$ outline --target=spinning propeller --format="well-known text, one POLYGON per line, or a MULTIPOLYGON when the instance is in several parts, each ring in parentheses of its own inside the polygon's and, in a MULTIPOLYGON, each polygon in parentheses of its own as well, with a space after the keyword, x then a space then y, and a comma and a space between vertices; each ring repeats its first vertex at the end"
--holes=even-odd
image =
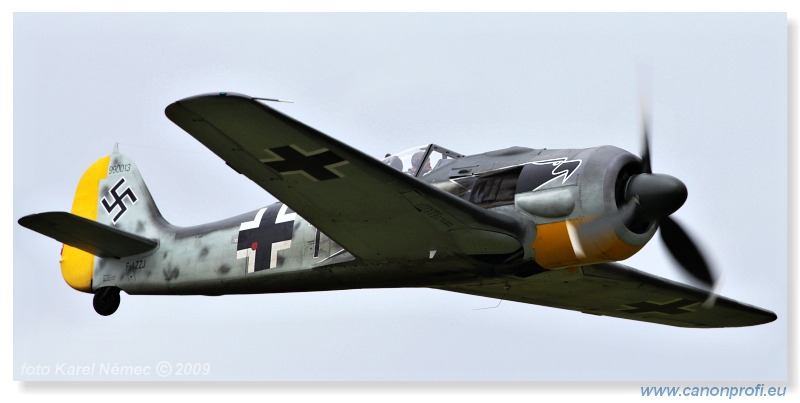
POLYGON ((650 132, 650 101, 642 96, 640 100, 643 120, 643 149, 641 155, 641 172, 625 174, 618 179, 617 202, 619 207, 616 212, 601 217, 585 225, 581 233, 589 238, 600 237, 611 226, 621 221, 629 229, 639 232, 644 232, 654 223, 660 230, 661 238, 668 251, 685 271, 712 290, 715 284, 715 278, 702 252, 682 227, 670 216, 682 206, 688 195, 686 187, 679 179, 666 174, 654 174, 651 167, 650 132))
POLYGON ((640 100, 643 117, 643 132, 642 169, 640 173, 632 175, 624 185, 623 204, 618 211, 623 222, 629 226, 635 222, 654 222, 659 227, 662 241, 670 253, 686 272, 710 288, 714 286, 715 278, 702 252, 682 227, 670 216, 681 207, 687 198, 687 189, 681 181, 671 176, 652 173, 650 142, 650 103, 643 95, 640 100))
POLYGON ((699 248, 682 227, 671 215, 681 207, 687 198, 687 189, 681 181, 671 176, 662 174, 653 174, 651 167, 651 154, 649 146, 649 122, 645 118, 644 129, 644 149, 642 153, 642 172, 631 177, 625 186, 624 197, 625 203, 620 209, 621 219, 627 224, 640 220, 653 221, 659 226, 662 241, 671 254, 683 269, 692 276, 710 288, 714 287, 715 279, 707 262, 699 248))

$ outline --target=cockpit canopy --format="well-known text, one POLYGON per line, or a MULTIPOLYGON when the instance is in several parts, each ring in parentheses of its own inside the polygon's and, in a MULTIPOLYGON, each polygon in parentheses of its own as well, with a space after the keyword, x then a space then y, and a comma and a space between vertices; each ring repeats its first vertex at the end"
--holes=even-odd
POLYGON ((434 144, 429 145, 414 147, 395 154, 387 154, 382 162, 398 170, 415 177, 421 177, 436 169, 449 164, 458 158, 464 157, 463 155, 434 144))

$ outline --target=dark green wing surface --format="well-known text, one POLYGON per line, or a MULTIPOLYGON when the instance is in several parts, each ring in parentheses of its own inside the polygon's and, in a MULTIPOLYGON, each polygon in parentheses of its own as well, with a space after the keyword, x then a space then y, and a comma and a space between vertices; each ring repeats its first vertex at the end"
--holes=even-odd
POLYGON ((662 278, 620 264, 610 263, 582 267, 572 272, 565 270, 552 271, 534 275, 523 279, 509 279, 492 283, 459 285, 438 288, 443 290, 579 311, 583 313, 615 317, 682 327, 709 328, 751 326, 774 321, 778 317, 772 312, 719 296, 711 303, 703 305, 708 298, 708 292, 662 278))
POLYGON ((400 172, 361 152, 265 105, 253 98, 239 94, 219 93, 186 98, 169 105, 165 112, 170 119, 215 153, 237 172, 246 176, 285 204, 357 257, 367 260, 410 259, 428 258, 433 250, 443 253, 488 254, 512 253, 520 248, 517 236, 521 230, 516 220, 508 216, 480 208, 400 172))

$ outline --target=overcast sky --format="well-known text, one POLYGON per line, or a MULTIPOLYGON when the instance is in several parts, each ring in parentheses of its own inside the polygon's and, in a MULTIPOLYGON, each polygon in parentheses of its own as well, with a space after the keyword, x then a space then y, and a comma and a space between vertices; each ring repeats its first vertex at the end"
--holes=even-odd
MULTIPOLYGON (((154 366, 157 362, 210 364, 210 376, 186 379, 240 380, 737 381, 781 382, 787 379, 787 73, 786 14, 17 14, 14 19, 14 273, 14 379, 58 379, 23 375, 22 366, 110 364, 154 366), (174 100, 215 90, 294 100, 294 104, 270 105, 375 157, 431 141, 466 155, 518 145, 533 148, 580 148, 611 144, 639 154, 640 144, 636 65, 642 59, 653 66, 653 171, 674 175, 686 183, 690 197, 675 217, 691 230, 723 277, 720 294, 776 312, 777 322, 749 328, 699 330, 668 327, 505 301, 496 309, 474 310, 496 305, 498 300, 425 289, 368 290, 272 295, 205 297, 123 296, 118 312, 106 318, 93 311, 91 295, 71 290, 60 277, 58 243, 15 224, 21 216, 44 211, 69 211, 80 174, 96 160, 110 153, 115 143, 136 162, 164 217, 175 225, 192 225, 225 218, 270 204, 276 199, 237 173, 165 117, 162 110, 174 100)), ((669 279, 684 280, 656 238, 626 264, 669 279)), ((159 380, 156 375, 129 379, 159 380)))

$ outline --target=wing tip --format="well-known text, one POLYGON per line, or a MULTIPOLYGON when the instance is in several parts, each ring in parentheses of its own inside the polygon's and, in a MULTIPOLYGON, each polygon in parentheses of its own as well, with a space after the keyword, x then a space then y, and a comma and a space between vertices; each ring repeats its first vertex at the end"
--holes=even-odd
POLYGON ((249 100, 254 99, 247 95, 235 92, 220 91, 218 92, 210 92, 187 97, 176 101, 178 103, 186 102, 190 102, 212 98, 243 98, 249 100))

